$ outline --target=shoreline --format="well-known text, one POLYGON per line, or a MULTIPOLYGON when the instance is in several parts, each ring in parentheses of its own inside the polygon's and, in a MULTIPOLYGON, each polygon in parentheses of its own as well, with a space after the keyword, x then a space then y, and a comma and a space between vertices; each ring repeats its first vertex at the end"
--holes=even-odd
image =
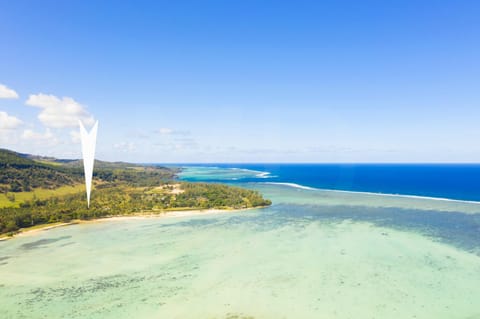
POLYGON ((21 228, 11 236, 4 234, 0 234, 0 242, 9 240, 18 237, 34 235, 40 232, 56 228, 74 225, 123 220, 158 218, 175 218, 199 216, 222 214, 223 213, 234 213, 256 209, 266 208, 270 206, 259 206, 255 207, 234 209, 219 209, 215 208, 209 209, 194 209, 178 210, 164 211, 156 213, 150 212, 137 213, 128 215, 114 215, 101 217, 93 219, 84 219, 86 220, 78 219, 72 220, 68 222, 61 222, 45 224, 41 224, 26 228, 21 228))

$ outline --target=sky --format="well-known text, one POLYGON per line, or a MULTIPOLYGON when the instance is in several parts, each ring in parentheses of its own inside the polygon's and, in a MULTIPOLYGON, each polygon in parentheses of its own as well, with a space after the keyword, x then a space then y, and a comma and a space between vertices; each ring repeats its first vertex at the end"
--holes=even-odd
POLYGON ((78 119, 90 128, 98 119, 97 159, 148 163, 233 162, 480 162, 480 1, 409 0, 375 1, 250 1, 91 1, 87 0, 49 1, 0 0, 0 147, 28 153, 65 158, 81 158, 78 119))

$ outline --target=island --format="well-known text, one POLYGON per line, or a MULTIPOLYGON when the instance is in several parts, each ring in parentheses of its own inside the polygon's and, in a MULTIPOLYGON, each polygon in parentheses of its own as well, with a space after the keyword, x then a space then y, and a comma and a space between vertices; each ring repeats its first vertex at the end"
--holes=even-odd
POLYGON ((235 210, 271 206, 271 201, 265 198, 257 191, 222 184, 178 181, 177 175, 180 169, 154 165, 143 165, 120 162, 95 161, 94 178, 94 188, 90 208, 87 208, 82 164, 82 160, 63 160, 18 153, 10 150, 0 149, 0 235, 11 236, 25 229, 59 223, 64 224, 76 220, 89 220, 114 216, 159 215, 174 211, 199 211, 212 209, 219 210, 235 210))

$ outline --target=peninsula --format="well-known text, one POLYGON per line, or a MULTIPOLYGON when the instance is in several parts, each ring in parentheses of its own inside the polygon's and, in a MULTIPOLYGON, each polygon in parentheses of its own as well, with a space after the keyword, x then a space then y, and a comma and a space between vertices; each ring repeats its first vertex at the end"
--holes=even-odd
POLYGON ((244 209, 271 205, 271 201, 263 198, 261 194, 256 191, 220 184, 183 182, 175 178, 180 169, 153 165, 142 165, 119 162, 109 162, 95 161, 94 188, 90 209, 87 208, 83 181, 82 162, 78 160, 61 160, 18 153, 1 149, 0 157, 0 234, 12 235, 23 229, 43 224, 67 223, 73 220, 88 220, 112 216, 124 216, 161 214, 172 211, 196 210, 195 211, 214 209, 220 210, 244 209))

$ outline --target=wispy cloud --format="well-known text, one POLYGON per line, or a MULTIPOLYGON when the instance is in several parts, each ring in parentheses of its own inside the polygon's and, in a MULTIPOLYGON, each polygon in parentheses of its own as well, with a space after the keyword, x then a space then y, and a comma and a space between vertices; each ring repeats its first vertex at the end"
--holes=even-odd
POLYGON ((174 132, 173 129, 164 127, 162 128, 158 128, 160 129, 156 130, 156 133, 163 135, 169 135, 173 133, 174 132))
POLYGON ((48 127, 44 133, 42 133, 36 132, 30 129, 23 130, 22 139, 32 142, 44 144, 49 145, 55 145, 59 144, 59 141, 51 131, 48 127))
POLYGON ((120 142, 122 143, 117 143, 113 145, 114 149, 118 150, 122 152, 132 152, 136 150, 135 144, 132 142, 120 142))
POLYGON ((153 145, 162 149, 166 151, 186 151, 198 148, 199 146, 195 139, 189 131, 172 129, 172 128, 163 127, 153 132, 160 136, 160 141, 154 142, 153 145))
POLYGON ((186 136, 192 134, 188 131, 184 130, 178 130, 166 127, 162 127, 154 131, 154 133, 159 134, 165 136, 171 135, 174 136, 186 136))
POLYGON ((69 132, 70 137, 72 142, 76 144, 80 143, 81 140, 80 133, 78 130, 73 130, 69 132))

